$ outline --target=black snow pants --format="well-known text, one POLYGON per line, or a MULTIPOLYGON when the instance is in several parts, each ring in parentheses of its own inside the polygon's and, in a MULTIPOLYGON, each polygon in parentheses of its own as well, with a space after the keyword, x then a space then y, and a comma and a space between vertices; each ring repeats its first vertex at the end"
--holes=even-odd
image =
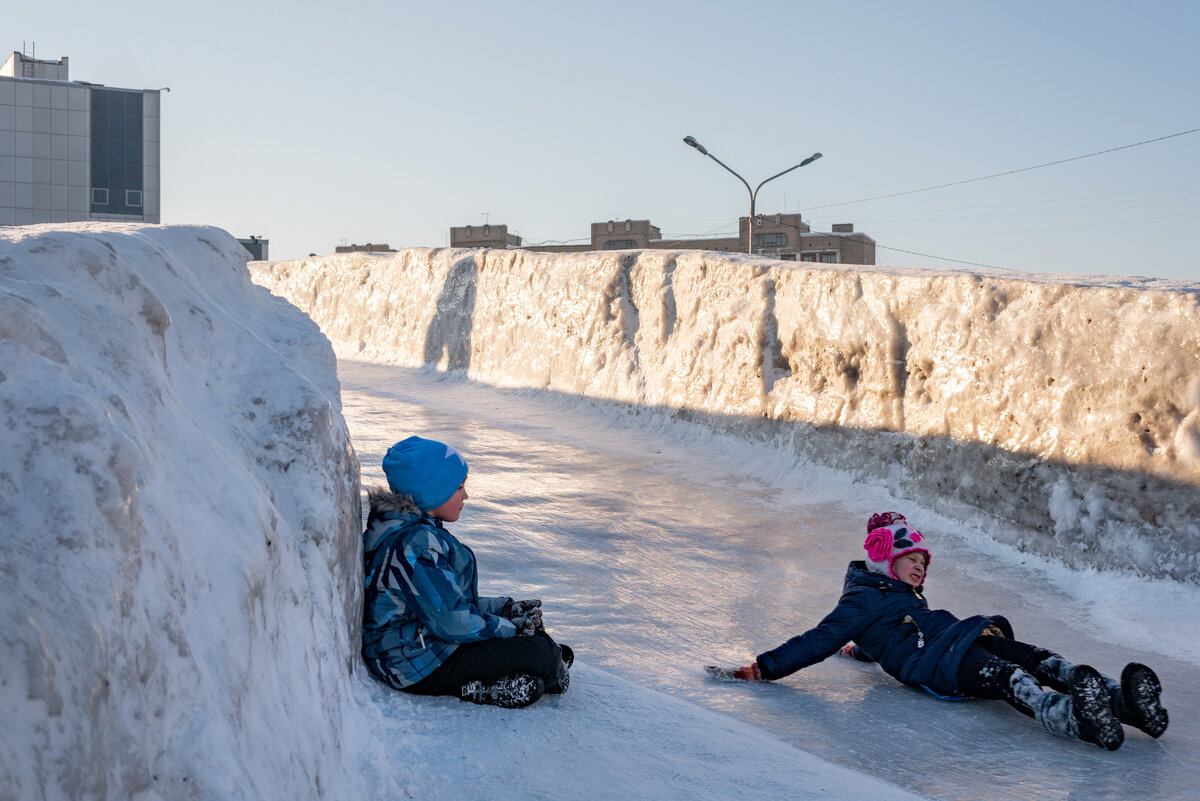
POLYGON ((1011 683, 1014 671, 1019 668, 1032 675, 1042 684, 1058 692, 1065 692, 1067 688, 1040 668, 1043 662, 1054 655, 1048 650, 1018 641, 998 636, 981 636, 971 645, 959 666, 957 677, 959 691, 965 696, 978 698, 1004 700, 1024 714, 1032 715, 1031 711, 1023 704, 1014 698, 1011 683))
POLYGON ((516 673, 523 673, 543 678, 547 690, 556 687, 561 659, 561 649, 543 629, 530 637, 497 638, 461 644, 443 663, 428 676, 405 688, 406 692, 425 695, 459 695, 462 686, 470 681, 494 679, 516 673))

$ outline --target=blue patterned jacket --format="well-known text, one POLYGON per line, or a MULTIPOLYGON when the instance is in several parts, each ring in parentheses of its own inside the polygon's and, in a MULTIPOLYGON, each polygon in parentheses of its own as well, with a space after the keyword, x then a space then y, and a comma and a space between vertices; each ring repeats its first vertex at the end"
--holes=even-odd
POLYGON ((401 690, 434 672, 461 643, 516 636, 516 625, 498 614, 508 597, 479 597, 474 553, 443 528, 442 522, 419 511, 408 496, 374 488, 369 494, 370 511, 364 535, 364 595, 362 656, 374 676, 401 690))

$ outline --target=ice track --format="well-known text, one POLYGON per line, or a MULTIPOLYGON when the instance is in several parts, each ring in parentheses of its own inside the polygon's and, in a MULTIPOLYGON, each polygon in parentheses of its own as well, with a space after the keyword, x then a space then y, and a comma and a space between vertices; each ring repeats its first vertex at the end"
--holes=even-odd
MULTIPOLYGON (((478 554, 483 594, 510 592, 545 599, 546 621, 557 638, 574 646, 580 667, 571 691, 577 714, 590 721, 602 714, 604 694, 588 690, 590 680, 616 693, 625 681, 737 719, 773 740, 921 795, 947 799, 1194 799, 1200 780, 1200 730, 1191 711, 1200 706, 1200 673, 1190 632, 1197 609, 1195 588, 1151 581, 1138 599, 1137 578, 1092 574, 1085 598, 1059 590, 1042 564, 980 546, 983 536, 877 487, 854 484, 838 473, 814 467, 758 463, 750 447, 639 417, 634 410, 600 406, 559 394, 495 389, 431 371, 345 361, 339 365, 344 411, 362 467, 364 485, 382 481, 380 459, 391 442, 413 433, 451 441, 465 454, 471 467, 466 512, 452 530, 478 554), (944 703, 894 682, 875 667, 834 658, 776 683, 752 686, 710 682, 699 667, 707 662, 741 663, 817 622, 836 602, 847 561, 858 556, 866 515, 884 507, 900 509, 930 537, 935 556, 926 590, 932 604, 960 613, 1003 613, 1019 636, 1116 676, 1127 661, 1145 661, 1160 673, 1172 725, 1160 742, 1127 728, 1125 745, 1115 754, 1051 736, 1000 702, 944 703), (1136 626, 1115 625, 1131 615, 1149 618, 1136 626), (1106 597, 1119 605, 1106 613, 1106 597)), ((673 768, 670 753, 661 757, 672 787, 686 787, 690 762, 710 753, 699 747, 673 768)), ((788 778, 749 772, 746 798, 787 787, 788 778)), ((554 713, 555 726, 571 730, 566 707, 554 713)), ((714 735, 731 736, 714 716, 714 735)), ((446 742, 439 749, 467 749, 470 744, 446 742)))

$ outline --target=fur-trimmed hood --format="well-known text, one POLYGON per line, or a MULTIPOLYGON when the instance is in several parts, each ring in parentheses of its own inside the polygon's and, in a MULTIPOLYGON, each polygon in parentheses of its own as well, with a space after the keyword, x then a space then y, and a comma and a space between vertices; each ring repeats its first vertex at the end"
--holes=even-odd
POLYGON ((371 515, 386 513, 405 514, 415 514, 419 516, 423 513, 417 506, 410 495, 397 493, 384 485, 378 485, 368 489, 368 501, 371 515))

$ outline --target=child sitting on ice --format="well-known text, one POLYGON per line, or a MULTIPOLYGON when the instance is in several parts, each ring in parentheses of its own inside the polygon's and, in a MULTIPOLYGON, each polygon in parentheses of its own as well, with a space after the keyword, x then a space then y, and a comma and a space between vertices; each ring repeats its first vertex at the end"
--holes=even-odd
POLYGON ((469 468, 460 453, 446 444, 413 436, 392 446, 382 461, 389 488, 376 487, 369 492, 370 513, 364 537, 364 598, 362 655, 372 675, 398 689, 424 695, 455 695, 472 702, 518 709, 533 703, 544 693, 565 693, 569 683, 568 668, 574 658, 570 648, 556 644, 543 628, 541 601, 478 596, 475 554, 446 530, 443 523, 457 521, 468 496, 464 486, 469 468))
POLYGON ((1052 732, 1115 750, 1123 741, 1122 722, 1158 738, 1166 729, 1169 717, 1159 701, 1161 686, 1153 670, 1135 662, 1124 668, 1120 682, 1105 677, 1088 665, 1072 665, 1056 653, 1014 640, 1010 623, 1002 616, 975 616, 961 621, 948 611, 930 609, 921 591, 930 558, 927 540, 897 512, 874 514, 867 523, 866 560, 851 561, 845 579, 843 593, 835 609, 814 628, 757 657, 754 663, 740 668, 706 667, 707 672, 723 680, 776 680, 840 652, 863 661, 877 661, 887 673, 902 682, 943 697, 1002 699, 1052 732))

